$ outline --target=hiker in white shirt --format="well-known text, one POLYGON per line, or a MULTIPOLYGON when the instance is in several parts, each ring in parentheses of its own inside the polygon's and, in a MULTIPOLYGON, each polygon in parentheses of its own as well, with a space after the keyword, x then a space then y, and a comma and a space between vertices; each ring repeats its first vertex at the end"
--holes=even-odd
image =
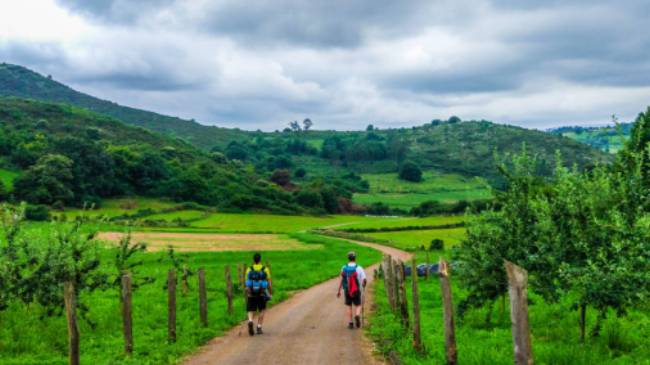
POLYGON ((362 267, 356 263, 356 254, 353 252, 348 252, 348 258, 349 262, 341 268, 341 280, 337 294, 337 299, 341 294, 341 289, 344 289, 345 299, 345 305, 348 306, 348 315, 349 321, 348 328, 353 329, 355 324, 357 328, 361 328, 362 293, 366 286, 366 275, 362 267), (353 321, 353 304, 355 307, 354 324, 353 321))

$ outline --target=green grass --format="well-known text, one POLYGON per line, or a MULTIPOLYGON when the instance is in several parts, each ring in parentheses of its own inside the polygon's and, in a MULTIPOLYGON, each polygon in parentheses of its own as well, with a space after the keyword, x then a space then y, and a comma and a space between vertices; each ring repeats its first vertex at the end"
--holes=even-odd
POLYGON ((624 146, 625 142, 629 139, 629 135, 619 135, 615 133, 607 133, 614 130, 610 128, 604 128, 601 130, 586 131, 581 133, 569 132, 562 133, 562 135, 573 140, 590 145, 595 148, 598 148, 606 152, 614 154, 621 150, 624 146))
POLYGON ((421 218, 415 217, 375 217, 366 221, 357 223, 352 223, 335 227, 338 230, 361 229, 374 229, 389 228, 412 227, 435 226, 441 226, 461 223, 465 221, 467 217, 460 215, 455 216, 434 216, 421 218))
POLYGON ((154 214, 146 217, 146 219, 153 220, 173 221, 176 220, 196 220, 202 218, 207 214, 205 212, 198 210, 180 210, 178 211, 164 213, 154 214))
MULTIPOLYGON (((98 325, 93 329, 85 322, 81 321, 81 362, 87 364, 175 364, 183 356, 196 350, 198 346, 219 335, 245 318, 243 293, 237 294, 234 304, 235 311, 233 315, 228 315, 226 309, 224 274, 224 266, 250 262, 253 252, 241 251, 237 252, 207 252, 187 254, 187 263, 192 271, 205 266, 208 287, 209 309, 209 328, 203 328, 199 325, 196 286, 196 275, 190 278, 190 293, 185 297, 179 294, 178 301, 178 341, 174 344, 167 344, 167 293, 163 289, 167 271, 171 265, 164 252, 144 254, 144 266, 138 268, 136 278, 149 276, 155 279, 154 283, 143 286, 133 293, 133 308, 135 353, 129 358, 122 355, 123 348, 118 293, 116 288, 81 296, 81 303, 88 305, 90 309, 88 317, 98 325)), ((67 343, 65 318, 61 316, 41 318, 44 310, 36 304, 26 305, 15 303, 7 310, 0 313, 0 361, 3 365, 18 364, 66 364, 67 343)), ((351 244, 344 241, 307 234, 293 233, 291 237, 301 241, 306 245, 313 245, 315 249, 300 251, 275 251, 263 252, 263 259, 270 262, 275 290, 274 303, 284 300, 294 291, 309 287, 337 275, 351 244)), ((377 251, 354 245, 362 265, 368 265, 379 260, 380 255, 377 251)), ((114 270, 112 261, 114 251, 103 249, 101 270, 111 274, 114 270)), ((50 225, 34 225, 31 229, 33 234, 41 238, 43 245, 47 244, 46 233, 37 230, 47 230, 50 225)))
POLYGON ((18 175, 18 173, 4 169, 0 169, 0 181, 6 187, 10 190, 12 189, 13 185, 13 181, 18 175))
POLYGON ((388 245, 405 250, 411 251, 419 249, 422 245, 427 249, 433 239, 443 239, 445 248, 449 248, 459 244, 461 240, 465 237, 465 228, 452 228, 450 229, 420 230, 405 231, 370 233, 363 234, 378 239, 389 241, 388 245))
POLYGON ((101 207, 97 209, 88 210, 78 209, 66 209, 62 212, 53 212, 57 215, 64 214, 69 218, 73 218, 78 216, 95 217, 105 217, 110 218, 128 214, 130 215, 142 210, 151 210, 157 212, 167 209, 171 209, 180 205, 171 201, 152 198, 134 197, 130 198, 107 199, 103 201, 101 207))
MULTIPOLYGON (((578 342, 578 314, 566 300, 550 306, 532 292, 529 310, 533 353, 536 364, 590 365, 595 364, 650 364, 650 349, 647 345, 647 340, 650 336, 650 317, 647 312, 633 311, 626 317, 618 318, 611 312, 600 337, 588 339, 584 346, 578 342)), ((370 318, 369 333, 377 343, 381 352, 396 351, 404 364, 444 364, 444 340, 439 280, 435 279, 430 281, 419 280, 419 297, 421 309, 422 339, 427 352, 422 356, 413 350, 411 332, 402 329, 396 316, 390 312, 383 285, 379 281, 375 287, 376 312, 370 318)), ((492 322, 487 325, 485 320, 488 310, 484 309, 470 311, 462 320, 456 317, 456 335, 459 364, 467 365, 498 364, 513 364, 513 352, 509 312, 500 310, 500 304, 495 304, 492 316, 492 322)), ((452 272, 453 297, 456 304, 466 293, 454 283, 452 272)), ((589 327, 595 323, 595 311, 590 311, 587 318, 589 327)), ((406 285, 409 305, 412 305, 410 279, 406 285)), ((412 307, 409 312, 412 320, 412 307)))
POLYGON ((395 208, 407 210, 424 202, 433 200, 445 203, 451 203, 461 200, 473 201, 472 200, 491 198, 491 193, 488 187, 480 178, 469 178, 454 174, 439 174, 432 171, 424 171, 423 176, 423 181, 419 183, 409 182, 399 179, 396 173, 378 174, 366 174, 361 176, 370 183, 370 191, 366 193, 359 193, 354 195, 354 201, 360 204, 369 204, 381 202, 395 208))

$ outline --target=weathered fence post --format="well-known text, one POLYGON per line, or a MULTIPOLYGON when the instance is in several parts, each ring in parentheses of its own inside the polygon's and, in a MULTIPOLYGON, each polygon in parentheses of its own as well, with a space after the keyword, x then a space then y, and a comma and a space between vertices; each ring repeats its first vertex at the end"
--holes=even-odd
POLYGON ((393 294, 395 302, 395 313, 399 310, 403 302, 406 303, 406 302, 402 300, 406 298, 401 295, 400 288, 400 282, 404 282, 404 277, 403 264, 399 261, 395 260, 397 261, 393 261, 392 270, 393 268, 392 278, 393 276, 393 294))
POLYGON ((418 286, 417 263, 415 257, 414 257, 411 264, 412 286, 413 313, 413 344, 416 351, 422 353, 423 351, 423 347, 421 339, 420 312, 418 290, 418 286))
POLYGON ((400 261, 396 266, 398 269, 398 277, 399 285, 397 286, 399 290, 399 306, 402 322, 404 328, 409 328, 409 321, 408 304, 405 285, 406 277, 405 271, 405 267, 404 263, 400 261))
POLYGON ((233 303, 233 288, 231 274, 231 270, 230 265, 226 265, 225 270, 226 285, 227 295, 227 310, 229 314, 233 313, 232 301, 233 303))
POLYGON ((76 311, 77 305, 74 283, 71 281, 66 281, 64 284, 64 298, 68 332, 69 356, 69 365, 79 365, 80 353, 79 349, 80 339, 79 330, 76 311))
POLYGON ((510 303, 511 309, 512 332, 514 348, 514 363, 517 365, 532 365, 533 363, 531 340, 530 336, 527 297, 527 282, 528 274, 526 270, 504 259, 504 263, 508 278, 510 303))
POLYGON ((429 251, 426 251, 425 274, 425 278, 428 282, 429 279, 430 273, 430 256, 429 251))
POLYGON ((450 278, 449 266, 447 262, 441 258, 439 262, 439 272, 443 310, 444 331, 445 339, 445 346, 446 360, 448 365, 457 365, 457 350, 455 336, 452 296, 450 278))
POLYGON ((189 288, 188 281, 189 271, 186 265, 184 265, 182 271, 182 278, 181 282, 182 286, 181 287, 182 291, 182 295, 185 296, 189 293, 189 288))
POLYGON ((385 279, 384 277, 386 287, 386 291, 389 303, 392 310, 395 311, 396 308, 395 303, 396 303, 394 295, 393 282, 393 273, 394 275, 393 269, 392 258, 389 254, 386 258, 386 262, 385 279))
POLYGON ((205 277, 205 271, 203 267, 198 270, 198 277, 199 299, 199 304, 200 320, 203 326, 206 327, 208 326, 208 322, 207 299, 207 295, 205 277))
POLYGON ((122 307, 123 329, 125 345, 125 353, 130 355, 133 351, 133 342, 132 319, 132 286, 130 274, 123 274, 121 282, 121 301, 122 307))
POLYGON ((176 274, 174 269, 170 269, 168 272, 167 287, 168 285, 168 342, 172 343, 176 342, 176 278, 176 274))

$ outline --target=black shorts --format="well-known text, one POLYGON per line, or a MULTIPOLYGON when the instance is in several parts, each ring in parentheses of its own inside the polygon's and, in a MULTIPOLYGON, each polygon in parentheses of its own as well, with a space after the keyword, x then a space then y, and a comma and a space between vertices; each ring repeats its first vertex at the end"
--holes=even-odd
POLYGON ((345 305, 350 306, 353 304, 356 306, 360 306, 361 304, 361 294, 358 290, 355 295, 351 296, 349 296, 346 292, 345 297, 345 305))
POLYGON ((247 301, 246 308, 248 312, 262 311, 262 310, 266 309, 266 305, 267 299, 265 296, 252 296, 247 298, 247 301))

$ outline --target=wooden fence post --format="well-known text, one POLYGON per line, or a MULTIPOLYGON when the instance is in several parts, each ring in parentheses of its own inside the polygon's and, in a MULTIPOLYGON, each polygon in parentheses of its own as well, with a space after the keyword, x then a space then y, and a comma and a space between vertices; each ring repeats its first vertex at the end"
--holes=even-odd
POLYGON ((423 351, 423 347, 421 339, 420 312, 418 290, 418 286, 417 263, 415 257, 414 257, 411 264, 412 280, 412 289, 413 311, 413 345, 417 352, 422 353, 423 351))
POLYGON ((79 365, 80 353, 79 349, 80 339, 79 330, 76 311, 77 305, 74 283, 71 281, 66 281, 64 284, 64 298, 68 332, 69 356, 69 365, 79 365))
POLYGON ((395 311, 397 314, 402 304, 406 302, 402 300, 406 298, 402 296, 400 290, 400 283, 404 281, 404 273, 401 261, 394 261, 392 266, 393 272, 392 276, 393 278, 393 295, 395 299, 395 311))
POLYGON ((227 310, 229 314, 233 313, 232 301, 233 303, 233 287, 232 282, 230 265, 226 265, 225 270, 226 285, 227 295, 227 310))
POLYGON ((447 262, 440 257, 439 266, 439 272, 443 310, 444 331, 445 339, 445 349, 447 364, 450 365, 457 365, 457 350, 455 336, 452 296, 450 278, 449 266, 447 262))
POLYGON ((198 270, 198 277, 199 299, 199 304, 200 320, 203 326, 206 327, 208 326, 208 320, 207 299, 207 295, 205 277, 205 271, 203 267, 198 270))
POLYGON ((189 293, 189 288, 188 281, 189 271, 186 265, 184 265, 182 271, 182 278, 181 283, 182 295, 185 296, 189 293))
POLYGON ((123 329, 125 345, 125 353, 130 355, 133 351, 133 342, 132 319, 132 286, 130 274, 125 274, 122 276, 121 287, 121 301, 122 307, 123 329))
POLYGON ((393 282, 393 273, 394 275, 393 269, 392 258, 389 254, 386 258, 386 262, 385 279, 384 277, 386 287, 386 291, 389 303, 393 312, 396 308, 395 303, 396 303, 394 295, 393 282))
POLYGON ((405 285, 406 277, 405 271, 405 267, 404 263, 400 261, 396 266, 398 269, 398 278, 399 283, 398 287, 399 291, 399 306, 402 322, 404 328, 409 328, 409 321, 408 304, 405 285))
POLYGON ((176 274, 174 269, 170 269, 168 272, 167 287, 168 285, 168 342, 172 343, 176 342, 176 274))
POLYGON ((514 348, 514 363, 517 365, 533 365, 532 349, 529 328, 529 323, 527 297, 527 282, 528 274, 526 270, 504 259, 504 265, 508 276, 509 294, 511 310, 512 332, 514 348))

